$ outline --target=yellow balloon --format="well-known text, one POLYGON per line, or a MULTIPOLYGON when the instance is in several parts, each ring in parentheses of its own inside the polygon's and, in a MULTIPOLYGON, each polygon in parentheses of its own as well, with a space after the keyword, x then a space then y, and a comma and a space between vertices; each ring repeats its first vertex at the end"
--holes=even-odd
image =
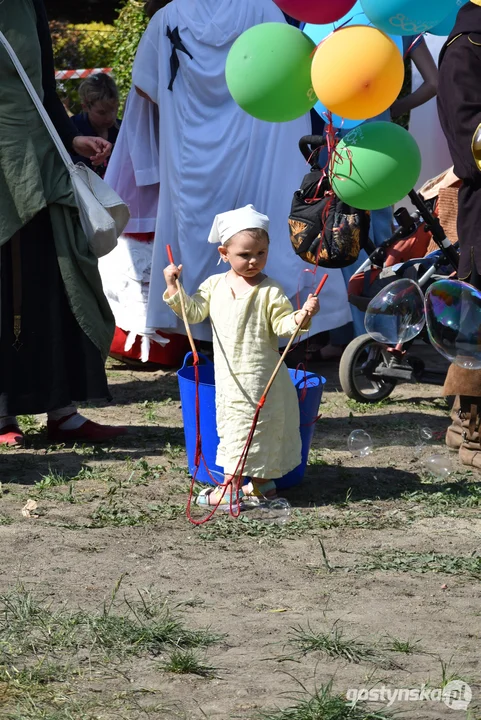
POLYGON ((404 79, 404 63, 400 52, 393 40, 381 31, 371 26, 352 25, 336 31, 323 42, 316 51, 312 65, 312 77, 313 87, 320 101, 333 113, 352 120, 362 120, 376 116, 388 109, 397 98, 401 90, 404 79))

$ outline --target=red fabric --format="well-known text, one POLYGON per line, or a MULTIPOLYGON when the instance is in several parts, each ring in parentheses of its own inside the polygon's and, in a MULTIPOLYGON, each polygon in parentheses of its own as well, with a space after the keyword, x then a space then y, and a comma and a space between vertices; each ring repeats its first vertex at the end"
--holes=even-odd
POLYGON ((141 242, 151 242, 154 240, 155 234, 156 233, 150 232, 148 233, 125 233, 124 236, 141 242))
POLYGON ((387 256, 383 267, 389 267, 412 259, 424 257, 432 238, 431 232, 425 230, 425 226, 423 223, 411 237, 397 241, 387 252, 387 256))
MULTIPOLYGON (((364 283, 365 273, 364 272, 354 275, 349 281, 347 290, 348 294, 348 298, 355 297, 362 297, 364 294, 364 283)), ((381 268, 371 268, 371 272, 370 283, 371 284, 375 281, 381 272, 381 268)))
MULTIPOLYGON (((384 267, 390 267, 407 261, 412 259, 425 257, 432 239, 432 233, 426 230, 423 223, 412 236, 398 241, 391 246, 387 251, 386 259, 384 263, 384 267)), ((352 277, 348 284, 348 297, 360 297, 364 296, 364 286, 365 272, 358 273, 352 277)), ((380 268, 371 267, 370 272, 370 284, 373 284, 381 272, 380 268)))
MULTIPOLYGON (((189 349, 189 344, 188 340, 185 336, 176 334, 168 335, 158 332, 161 337, 169 337, 170 341, 165 347, 151 341, 149 356, 149 362, 165 366, 178 367, 189 349)), ((124 350, 126 340, 128 333, 120 328, 116 327, 115 332, 110 351, 113 354, 132 359, 140 360, 141 356, 141 339, 138 335, 133 346, 128 352, 124 350)))

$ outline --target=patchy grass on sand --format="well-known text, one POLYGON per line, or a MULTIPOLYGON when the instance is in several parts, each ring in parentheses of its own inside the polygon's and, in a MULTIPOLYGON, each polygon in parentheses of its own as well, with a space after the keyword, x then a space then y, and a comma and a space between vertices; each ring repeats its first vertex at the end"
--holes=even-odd
POLYGON ((446 407, 437 387, 399 386, 388 400, 371 407, 348 401, 339 390, 335 366, 328 364, 328 381, 304 484, 285 493, 294 510, 286 524, 267 523, 247 511, 236 521, 222 513, 205 526, 193 527, 184 517, 189 481, 175 372, 139 372, 109 360, 109 373, 115 405, 84 409, 91 419, 132 426, 130 434, 111 447, 47 445, 44 418, 22 417, 29 444, 25 450, 1 450, 0 527, 2 558, 0 569, 0 718, 7 720, 203 720, 380 720, 397 716, 426 720, 479 720, 481 716, 479 649, 481 642, 481 551, 481 476, 466 470, 451 456, 454 472, 446 481, 428 474, 424 460, 435 452, 447 453, 440 441, 423 439, 422 427, 441 432, 447 425, 446 407), (382 688, 433 691, 428 700, 371 701, 367 691, 382 688), (360 427, 372 436, 373 453, 362 459, 347 453, 347 436, 360 427), (454 681, 468 683, 473 696, 469 708, 454 710, 442 698, 454 681), (31 511, 21 514, 30 499, 31 511))

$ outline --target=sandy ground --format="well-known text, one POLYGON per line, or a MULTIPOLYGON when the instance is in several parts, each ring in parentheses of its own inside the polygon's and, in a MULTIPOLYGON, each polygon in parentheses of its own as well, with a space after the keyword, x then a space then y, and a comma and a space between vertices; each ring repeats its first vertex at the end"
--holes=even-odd
MULTIPOLYGON (((99 658, 89 647, 59 648, 48 658, 70 668, 65 678, 21 685, 18 673, 45 657, 35 644, 25 652, 4 649, 9 620, 4 598, 0 604, 0 717, 57 720, 104 718, 203 718, 255 720, 261 716, 299 720, 342 720, 351 714, 300 714, 301 701, 322 687, 343 698, 363 689, 441 689, 452 679, 468 683, 474 696, 468 710, 450 709, 443 701, 394 701, 390 709, 407 718, 460 720, 481 718, 479 655, 481 627, 480 580, 481 478, 458 465, 456 454, 448 457, 454 473, 446 480, 428 475, 424 461, 436 451, 448 456, 440 440, 432 440, 419 450, 421 427, 440 432, 447 426, 447 410, 438 387, 401 385, 387 402, 367 407, 348 400, 339 389, 335 364, 320 368, 328 380, 305 482, 285 494, 294 510, 286 525, 274 525, 253 520, 247 512, 237 521, 223 515, 201 527, 193 527, 184 516, 189 484, 176 375, 173 371, 139 372, 111 360, 108 371, 115 403, 108 407, 87 407, 84 412, 92 419, 130 425, 130 434, 110 448, 48 446, 42 418, 24 418, 29 440, 27 449, 1 452, 0 538, 1 542, 0 593, 6 596, 31 594, 49 606, 98 613, 121 580, 111 612, 128 613, 125 603, 146 592, 165 601, 190 629, 209 628, 222 636, 217 643, 199 651, 198 660, 214 669, 206 675, 172 673, 161 666, 171 649, 120 656, 113 650, 99 658), (372 436, 373 453, 363 459, 347 452, 347 437, 358 427, 372 436), (29 498, 38 502, 32 517, 24 517, 20 511, 29 498), (305 642, 309 634, 318 644, 312 651, 305 642), (288 716, 277 709, 297 706, 288 716)), ((386 707, 386 702, 368 703, 360 719, 386 707)))

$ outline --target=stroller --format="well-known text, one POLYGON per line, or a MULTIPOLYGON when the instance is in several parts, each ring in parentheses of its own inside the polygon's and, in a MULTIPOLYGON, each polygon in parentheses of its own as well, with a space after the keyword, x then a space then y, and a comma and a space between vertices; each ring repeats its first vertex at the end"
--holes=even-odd
MULTIPOLYGON (((419 194, 413 190, 408 195, 416 211, 411 213, 405 208, 400 208, 393 214, 399 229, 378 248, 365 236, 357 251, 357 256, 362 248, 368 254, 368 258, 355 273, 348 284, 348 299, 351 304, 364 312, 372 298, 385 287, 396 280, 407 278, 414 280, 424 291, 436 280, 450 275, 457 270, 459 257, 457 247, 448 240, 438 218, 438 190, 445 176, 451 179, 448 172, 424 185, 419 194)), ((363 403, 374 403, 386 398, 391 394, 398 382, 420 382, 439 385, 443 384, 446 372, 437 368, 427 368, 423 359, 414 353, 414 339, 402 345, 390 346, 381 344, 365 334, 354 339, 346 348, 341 358, 339 371, 341 387, 349 397, 363 403)), ((314 172, 319 170, 318 160, 320 151, 326 144, 325 138, 318 136, 304 136, 299 143, 300 150, 314 172)), ((344 267, 349 265, 347 252, 342 255, 347 259, 343 264, 325 263, 317 252, 317 264, 323 267, 344 267)), ((294 209, 300 194, 308 192, 312 186, 307 175, 300 190, 296 193, 293 204, 294 209)), ((291 239, 297 253, 312 263, 314 253, 300 254, 297 239, 291 229, 291 239)), ((311 248, 326 246, 326 227, 322 233, 322 241, 318 237, 311 248)), ((426 328, 420 336, 429 345, 426 328)), ((453 212, 447 214, 452 218, 453 212)))
MULTIPOLYGON (((362 311, 366 310, 371 299, 385 287, 396 280, 407 278, 415 281, 424 292, 435 281, 455 273, 458 266, 458 246, 448 240, 436 216, 436 196, 425 202, 422 188, 419 194, 412 190, 408 196, 417 210, 410 214, 403 206, 393 214, 399 227, 394 234, 372 253, 351 279, 348 286, 348 298, 350 303, 362 311)), ((426 367, 425 361, 415 351, 414 340, 394 346, 380 344, 366 334, 354 339, 346 348, 341 358, 339 371, 341 387, 348 397, 364 403, 373 403, 388 398, 399 381, 443 385, 446 369, 442 367, 426 367)), ((419 337, 426 343, 430 344, 426 328, 419 337)))

